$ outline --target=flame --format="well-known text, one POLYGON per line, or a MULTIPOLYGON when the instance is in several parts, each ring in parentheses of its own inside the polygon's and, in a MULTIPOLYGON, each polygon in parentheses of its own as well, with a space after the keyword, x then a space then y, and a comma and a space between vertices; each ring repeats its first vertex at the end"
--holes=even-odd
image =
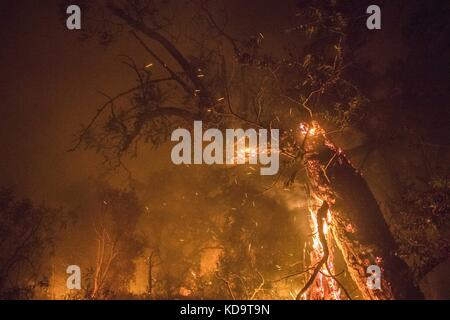
POLYGON ((255 146, 250 146, 247 142, 246 137, 242 137, 237 141, 235 142, 234 147, 236 150, 235 156, 233 158, 233 163, 237 163, 240 161, 248 162, 252 158, 257 159, 261 154, 268 155, 272 153, 280 153, 280 150, 273 150, 270 142, 267 142, 267 147, 264 149, 259 149, 258 144, 255 146))
POLYGON ((239 160, 246 160, 247 155, 250 158, 254 157, 255 159, 258 155, 258 148, 243 147, 245 148, 240 148, 237 150, 237 154, 235 160, 236 163, 238 159, 239 160))
POLYGON ((314 121, 312 124, 300 123, 299 128, 301 134, 304 135, 314 136, 320 131, 318 126, 314 121))
MULTIPOLYGON (((334 258, 331 244, 333 240, 332 232, 330 232, 330 225, 332 222, 332 212, 328 210, 327 215, 323 222, 323 232, 326 237, 328 245, 329 254, 327 263, 323 265, 314 282, 307 292, 302 295, 302 299, 327 300, 340 300, 341 293, 338 285, 336 281, 333 277, 334 271, 335 270, 333 262, 334 258)), ((315 266, 323 257, 324 253, 321 241, 319 237, 317 216, 313 208, 319 208, 323 201, 315 197, 315 203, 309 206, 309 217, 311 230, 313 231, 312 244, 312 250, 310 253, 311 266, 315 266)))

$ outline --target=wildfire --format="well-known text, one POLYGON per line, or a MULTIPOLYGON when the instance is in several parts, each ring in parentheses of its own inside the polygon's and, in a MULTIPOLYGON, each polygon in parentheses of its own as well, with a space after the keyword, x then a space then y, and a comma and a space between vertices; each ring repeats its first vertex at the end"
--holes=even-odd
MULTIPOLYGON (((256 159, 258 155, 258 148, 256 147, 244 147, 242 148, 238 148, 237 150, 237 154, 234 161, 237 163, 241 161, 246 161, 247 157, 250 159, 252 158, 256 159)), ((266 153, 268 152, 266 151, 265 151, 266 153)))
POLYGON ((320 128, 317 124, 313 122, 312 124, 308 124, 302 123, 299 125, 299 129, 301 134, 304 135, 314 136, 319 133, 320 128))
POLYGON ((328 257, 326 262, 321 266, 320 271, 317 275, 313 283, 307 291, 302 295, 302 299, 323 300, 340 300, 340 289, 334 277, 334 259, 332 247, 329 245, 333 242, 332 233, 330 230, 330 225, 332 222, 332 212, 328 209, 325 217, 321 218, 317 215, 313 209, 313 207, 320 207, 322 203, 321 199, 316 199, 315 203, 309 206, 309 217, 311 230, 313 231, 312 244, 312 249, 309 254, 311 263, 311 268, 314 269, 320 262, 324 258, 325 252, 324 248, 320 239, 319 224, 318 218, 323 219, 322 224, 322 231, 328 245, 327 247, 328 257))
POLYGON ((271 148, 271 144, 269 141, 266 146, 262 148, 257 144, 248 143, 246 136, 239 139, 235 142, 234 147, 236 150, 235 155, 232 159, 232 162, 237 163, 245 163, 247 160, 249 164, 255 164, 258 157, 263 156, 269 156, 272 154, 279 154, 280 152, 279 150, 275 150, 271 148))

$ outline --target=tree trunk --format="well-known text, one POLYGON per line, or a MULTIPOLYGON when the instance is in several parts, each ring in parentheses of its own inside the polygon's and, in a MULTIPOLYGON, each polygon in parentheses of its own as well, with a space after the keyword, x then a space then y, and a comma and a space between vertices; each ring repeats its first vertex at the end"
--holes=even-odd
POLYGON ((331 210, 333 219, 332 229, 335 240, 343 255, 351 276, 366 299, 423 299, 423 295, 413 282, 411 273, 405 262, 396 255, 397 245, 378 205, 363 177, 351 164, 342 152, 338 149, 322 135, 317 135, 309 139, 305 146, 307 152, 306 163, 307 170, 312 190, 317 196, 331 204, 331 210), (373 290, 368 288, 366 270, 369 265, 377 265, 382 269, 381 282, 381 290, 373 290))

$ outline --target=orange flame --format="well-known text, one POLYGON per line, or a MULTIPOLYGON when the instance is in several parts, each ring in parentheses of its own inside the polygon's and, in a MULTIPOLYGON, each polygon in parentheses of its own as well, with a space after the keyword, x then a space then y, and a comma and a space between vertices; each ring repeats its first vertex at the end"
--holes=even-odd
MULTIPOLYGON (((327 240, 329 252, 328 260, 321 268, 313 284, 309 289, 302 297, 303 299, 322 300, 340 300, 341 293, 338 285, 336 281, 333 277, 334 271, 334 265, 333 261, 334 259, 332 247, 330 245, 333 240, 332 232, 330 232, 330 225, 332 222, 332 212, 328 210, 326 219, 323 222, 323 232, 327 240)), ((311 266, 315 266, 323 257, 324 253, 321 241, 319 237, 317 215, 313 209, 313 205, 310 205, 309 209, 310 227, 313 232, 312 243, 312 250, 310 253, 311 266)), ((315 197, 316 202, 314 207, 320 207, 323 201, 315 197)))

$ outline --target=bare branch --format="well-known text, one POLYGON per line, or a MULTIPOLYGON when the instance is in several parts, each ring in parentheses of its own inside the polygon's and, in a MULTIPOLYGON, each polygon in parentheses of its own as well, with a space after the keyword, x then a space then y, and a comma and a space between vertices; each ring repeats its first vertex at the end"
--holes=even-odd
MULTIPOLYGON (((122 92, 111 98, 110 98, 99 108, 94 116, 88 124, 83 130, 78 139, 75 145, 71 148, 66 151, 71 152, 76 150, 81 144, 83 140, 86 136, 88 132, 92 127, 99 117, 109 105, 113 103, 117 100, 126 96, 142 88, 140 84, 139 86, 134 87, 122 92)), ((148 83, 156 83, 165 81, 172 80, 172 78, 164 78, 160 79, 150 80, 148 83)))

